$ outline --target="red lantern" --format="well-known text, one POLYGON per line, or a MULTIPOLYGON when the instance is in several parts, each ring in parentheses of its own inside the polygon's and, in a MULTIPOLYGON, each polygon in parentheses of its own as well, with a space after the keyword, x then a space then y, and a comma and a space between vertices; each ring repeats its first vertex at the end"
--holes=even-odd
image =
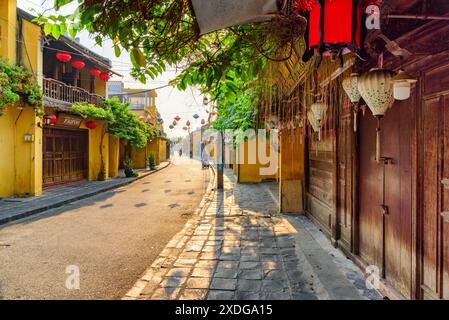
POLYGON ((178 116, 177 115, 174 119, 178 122, 182 119, 178 116))
POLYGON ((54 126, 56 124, 57 120, 57 119, 56 115, 52 114, 50 115, 45 115, 43 118, 44 125, 50 126, 54 126))
POLYGON ((316 0, 308 16, 308 35, 307 39, 309 51, 304 55, 306 61, 314 54, 312 53, 319 50, 320 56, 327 51, 334 53, 340 52, 345 48, 354 51, 361 46, 361 16, 362 8, 357 6, 357 2, 350 0, 316 0))
POLYGON ((77 59, 75 60, 73 60, 72 63, 71 62, 73 68, 77 69, 81 69, 85 67, 85 62, 81 60, 77 59))
POLYGON ((91 68, 90 70, 89 68, 89 74, 94 77, 99 77, 101 73, 101 71, 100 70, 95 68, 91 68))
POLYGON ((177 124, 176 120, 173 121, 173 126, 176 126, 177 124))
POLYGON ((99 77, 100 77, 100 79, 107 82, 107 80, 108 82, 111 76, 109 74, 105 73, 101 73, 99 77))
POLYGON ((87 123, 85 124, 88 129, 92 129, 92 130, 96 128, 97 127, 97 123, 93 121, 87 121, 89 122, 85 122, 87 123))
POLYGON ((188 128, 191 124, 189 120, 186 122, 187 127, 188 125, 188 128))
POLYGON ((60 51, 56 53, 56 57, 58 61, 65 63, 71 61, 72 57, 70 53, 60 51))
POLYGON ((60 51, 56 53, 56 57, 58 61, 62 62, 62 73, 65 73, 65 63, 70 62, 72 58, 71 54, 67 52, 60 51))
POLYGON ((188 129, 188 127, 183 127, 183 130, 187 131, 188 129))

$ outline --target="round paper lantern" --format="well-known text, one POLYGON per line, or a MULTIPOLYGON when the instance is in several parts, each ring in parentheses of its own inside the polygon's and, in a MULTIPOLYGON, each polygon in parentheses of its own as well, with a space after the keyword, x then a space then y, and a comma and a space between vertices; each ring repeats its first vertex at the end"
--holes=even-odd
POLYGON ((174 119, 178 122, 182 119, 178 116, 177 115, 174 119))
POLYGON ((376 139, 376 161, 380 163, 380 120, 385 114, 388 109, 392 106, 394 101, 392 72, 381 68, 374 68, 360 78, 358 84, 358 88, 361 95, 374 115, 378 120, 376 139))
POLYGON ((324 117, 325 113, 327 109, 327 105, 320 101, 319 101, 311 105, 311 110, 314 116, 314 117, 318 123, 319 140, 321 140, 321 122, 324 117))
POLYGON ((186 126, 188 126, 188 128, 191 124, 189 120, 186 122, 186 126))
POLYGON ((108 74, 106 73, 101 73, 99 77, 100 77, 101 80, 106 81, 110 81, 108 80, 112 77, 108 74))
POLYGON ((85 122, 87 123, 85 124, 87 128, 92 130, 96 128, 97 127, 97 123, 93 121, 87 121, 89 122, 85 122))
POLYGON ((161 122, 162 120, 162 118, 161 117, 157 117, 156 121, 157 119, 157 122, 161 122))
POLYGON ((203 125, 206 123, 205 119, 202 119, 201 122, 202 126, 203 125))
POLYGON ((207 96, 204 96, 203 99, 203 105, 205 105, 205 106, 209 104, 209 100, 207 96))
POLYGON ((311 110, 313 113, 316 119, 320 122, 324 117, 325 113, 327 109, 327 105, 322 102, 323 101, 319 101, 311 105, 311 110))
POLYGON ((210 112, 211 117, 212 116, 215 116, 217 114, 215 113, 217 112, 214 111, 210 112))
POLYGON ((193 117, 194 119, 198 119, 200 116, 198 114, 194 114, 193 117))
POLYGON ((58 61, 65 63, 70 62, 72 58, 71 54, 67 52, 60 51, 56 53, 56 57, 58 61))
POLYGON ((176 126, 177 124, 176 120, 174 120, 172 124, 174 125, 172 126, 176 126))
POLYGON ((50 115, 44 115, 43 120, 43 121, 45 125, 54 126, 56 124, 57 120, 57 119, 56 115, 52 114, 50 115))
POLYGON ((307 114, 307 118, 314 131, 317 132, 319 131, 319 124, 315 117, 314 113, 312 111, 308 111, 307 114))
POLYGON ((394 84, 393 85, 394 99, 399 100, 406 100, 410 98, 411 92, 411 86, 412 84, 417 82, 417 79, 413 78, 413 77, 403 70, 401 69, 398 73, 393 79, 394 84))
POLYGON ((379 68, 372 69, 366 74, 360 77, 358 81, 358 89, 362 97, 372 112, 375 117, 383 117, 388 109, 391 107, 394 101, 393 88, 393 80, 391 71, 379 68))
POLYGON ((174 126, 172 125, 169 126, 170 129, 174 129, 174 126))
POLYGON ((81 60, 77 59, 76 59, 71 62, 72 67, 76 69, 81 69, 85 67, 85 62, 81 60))
POLYGON ((361 97, 361 95, 358 89, 358 84, 359 74, 355 73, 351 73, 350 77, 344 79, 342 83, 342 86, 344 90, 350 99, 351 103, 358 103, 361 97))
POLYGON ((186 130, 184 131, 188 130, 188 127, 183 127, 183 130, 186 130))
POLYGON ((91 76, 98 77, 100 76, 101 72, 100 70, 95 68, 91 68, 90 70, 89 68, 89 73, 91 76))
POLYGON ((356 73, 352 73, 349 77, 344 79, 342 83, 342 86, 344 90, 350 99, 350 100, 353 105, 354 115, 354 132, 358 131, 357 130, 357 121, 358 103, 361 97, 361 95, 358 89, 358 83, 359 75, 356 73))

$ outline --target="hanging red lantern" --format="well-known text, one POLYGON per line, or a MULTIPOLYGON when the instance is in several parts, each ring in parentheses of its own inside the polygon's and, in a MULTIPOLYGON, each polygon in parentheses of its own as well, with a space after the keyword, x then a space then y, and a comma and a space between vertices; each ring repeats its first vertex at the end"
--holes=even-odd
POLYGON ((186 126, 188 126, 188 128, 191 124, 189 120, 186 122, 186 126))
POLYGON ((72 67, 76 69, 80 69, 84 68, 86 64, 85 63, 84 61, 77 59, 76 59, 71 62, 72 67))
POLYGON ((212 116, 215 116, 217 114, 215 113, 217 112, 214 111, 210 112, 211 117, 212 116))
POLYGON ((106 73, 101 73, 99 77, 100 77, 100 79, 106 82, 110 80, 109 79, 112 77, 108 74, 106 73))
POLYGON ((50 115, 44 115, 43 120, 44 125, 50 126, 54 126, 56 124, 57 120, 57 119, 56 115, 52 114, 50 115))
POLYGON ((56 53, 56 57, 58 61, 65 63, 70 62, 72 58, 71 54, 67 52, 60 51, 56 53))
POLYGON ((341 53, 344 49, 352 51, 356 51, 361 46, 361 23, 362 9, 354 0, 316 0, 308 16, 308 35, 306 38, 309 50, 304 54, 304 60, 309 60, 315 51, 322 55, 327 52, 332 54, 341 53))
POLYGON ((182 119, 178 116, 177 115, 174 119, 178 122, 182 119))
POLYGON ((176 120, 173 121, 173 126, 176 126, 177 124, 176 120))
POLYGON ((62 63, 62 73, 65 73, 65 63, 71 61, 72 57, 70 53, 61 51, 58 51, 56 54, 56 59, 62 63))
POLYGON ((96 128, 97 127, 97 123, 93 121, 87 121, 89 122, 85 122, 87 123, 85 124, 87 128, 92 130, 96 128))
POLYGON ((101 73, 101 71, 100 70, 95 68, 91 68, 90 70, 89 68, 89 74, 94 77, 99 77, 101 73))
POLYGON ((187 131, 188 129, 188 127, 183 127, 183 130, 187 131))

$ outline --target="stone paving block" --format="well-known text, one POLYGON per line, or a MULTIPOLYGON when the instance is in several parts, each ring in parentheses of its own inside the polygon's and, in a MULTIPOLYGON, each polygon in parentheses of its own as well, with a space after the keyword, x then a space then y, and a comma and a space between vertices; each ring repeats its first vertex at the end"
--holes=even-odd
POLYGON ((187 278, 185 277, 180 277, 170 276, 165 278, 164 279, 159 286, 163 288, 176 287, 180 287, 186 282, 187 278))
POLYGON ((193 268, 172 268, 166 273, 166 277, 187 277, 192 269, 193 268))
POLYGON ((222 261, 238 261, 240 258, 240 254, 222 254, 219 256, 219 260, 222 261))
POLYGON ((259 262, 251 262, 248 261, 244 262, 240 262, 239 266, 241 270, 242 269, 260 269, 262 266, 263 265, 259 262))
POLYGON ((216 272, 214 274, 214 278, 224 278, 233 279, 237 278, 238 271, 236 270, 238 269, 233 269, 217 268, 216 272))
POLYGON ((217 265, 217 269, 233 269, 238 268, 239 264, 239 261, 219 261, 217 265))
POLYGON ((260 260, 260 259, 259 255, 255 254, 242 254, 240 260, 240 261, 245 262, 249 261, 252 262, 259 262, 260 260))
POLYGON ((199 260, 195 265, 196 268, 215 268, 218 262, 217 260, 199 260))
POLYGON ((206 252, 202 253, 199 257, 200 260, 217 260, 219 259, 221 254, 220 255, 220 250, 218 250, 214 252, 206 252))
POLYGON ((207 297, 207 300, 232 300, 234 297, 234 292, 232 291, 214 290, 209 290, 207 297))
POLYGON ((260 300, 261 294, 260 292, 244 292, 236 291, 235 295, 235 299, 238 300, 260 300))
POLYGON ((209 290, 203 289, 185 289, 182 293, 179 299, 180 300, 203 300, 206 298, 208 291, 209 290))
POLYGON ((283 271, 285 270, 276 269, 278 270, 266 270, 268 271, 264 272, 263 279, 268 280, 276 280, 287 281, 287 274, 283 271))
POLYGON ((237 284, 237 291, 243 291, 256 292, 260 292, 262 287, 262 281, 258 280, 238 279, 237 284))
POLYGON ((211 283, 212 279, 213 278, 195 278, 191 277, 193 278, 189 278, 186 283, 186 288, 193 289, 208 289, 211 283))
POLYGON ((152 264, 151 267, 154 268, 160 268, 163 264, 166 259, 165 257, 161 257, 157 258, 152 264))
POLYGON ((292 298, 289 292, 262 292, 261 295, 261 299, 266 300, 291 300, 292 298))
POLYGON ((174 264, 175 267, 190 267, 195 265, 197 261, 197 259, 178 259, 174 264))
POLYGON ((262 280, 263 278, 263 273, 261 269, 255 269, 251 270, 239 270, 238 274, 238 278, 240 279, 255 280, 262 280))
POLYGON ((210 289, 215 290, 231 290, 231 291, 235 290, 237 282, 237 280, 235 279, 213 278, 210 287, 210 289))
POLYGON ((278 280, 262 280, 262 291, 267 292, 280 292, 287 291, 288 289, 288 285, 286 281, 278 280))
POLYGON ((151 298, 151 299, 156 300, 172 300, 176 299, 181 289, 179 288, 158 288, 153 294, 151 298))
POLYGON ((203 247, 202 252, 216 252, 221 250, 221 245, 207 245, 203 247))
POLYGON ((214 269, 212 268, 194 268, 192 272, 191 277, 201 277, 203 278, 212 277, 214 273, 214 269))

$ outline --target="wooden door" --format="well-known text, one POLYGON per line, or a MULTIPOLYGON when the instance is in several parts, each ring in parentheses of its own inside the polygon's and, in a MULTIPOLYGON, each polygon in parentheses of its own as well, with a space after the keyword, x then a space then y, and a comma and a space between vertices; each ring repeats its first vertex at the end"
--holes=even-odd
POLYGON ((423 209, 421 221, 422 242, 421 247, 421 286, 420 298, 425 299, 449 299, 449 184, 444 185, 449 177, 449 95, 434 95, 430 98, 424 99, 423 108, 423 164, 423 173, 422 177, 423 191, 423 209))
POLYGON ((44 128, 43 159, 43 183, 45 187, 57 184, 80 180, 85 178, 87 167, 87 133, 83 131, 74 131, 49 128, 44 128))
POLYGON ((365 116, 361 117, 360 132, 360 164, 359 181, 360 185, 359 214, 359 254, 367 264, 378 266, 386 283, 406 298, 410 298, 412 293, 412 152, 415 111, 413 100, 396 103, 386 114, 381 123, 382 131, 381 154, 387 161, 379 163, 375 162, 376 127, 378 122, 367 109, 365 116), (383 210, 382 205, 385 205, 387 210, 383 210))
POLYGON ((353 177, 354 153, 355 147, 353 113, 348 109, 341 117, 339 122, 338 145, 338 194, 337 217, 337 230, 339 246, 348 252, 353 252, 353 247, 352 237, 353 235, 353 193, 354 181, 353 177))

